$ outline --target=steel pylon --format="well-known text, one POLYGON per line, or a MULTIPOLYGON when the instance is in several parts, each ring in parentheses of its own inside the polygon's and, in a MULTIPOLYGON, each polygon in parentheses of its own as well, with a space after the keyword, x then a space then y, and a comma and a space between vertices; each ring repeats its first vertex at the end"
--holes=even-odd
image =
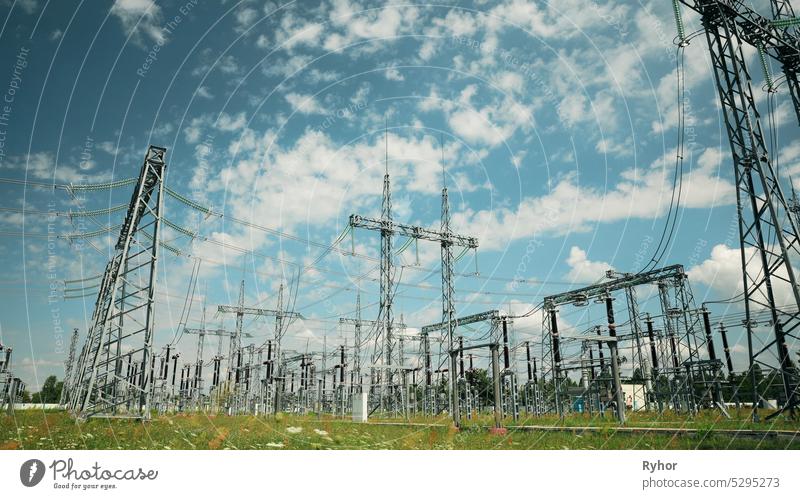
POLYGON ((92 417, 125 417, 149 419, 152 347, 154 323, 154 293, 159 247, 161 216, 163 209, 163 178, 166 167, 165 159, 166 149, 150 145, 148 149, 115 248, 115 253, 106 267, 96 301, 92 320, 80 358, 69 408, 81 419, 92 417), (128 368, 122 373, 126 360, 128 368))

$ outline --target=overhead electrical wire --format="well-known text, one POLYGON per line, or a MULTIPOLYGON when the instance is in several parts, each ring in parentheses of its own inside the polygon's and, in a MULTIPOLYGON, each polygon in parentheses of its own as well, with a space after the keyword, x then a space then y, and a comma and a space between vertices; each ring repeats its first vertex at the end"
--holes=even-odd
POLYGON ((678 105, 677 130, 677 141, 672 190, 665 224, 652 258, 638 273, 642 273, 657 268, 670 246, 676 228, 681 199, 685 150, 685 76, 684 59, 686 42, 683 38, 676 49, 676 72, 678 105))

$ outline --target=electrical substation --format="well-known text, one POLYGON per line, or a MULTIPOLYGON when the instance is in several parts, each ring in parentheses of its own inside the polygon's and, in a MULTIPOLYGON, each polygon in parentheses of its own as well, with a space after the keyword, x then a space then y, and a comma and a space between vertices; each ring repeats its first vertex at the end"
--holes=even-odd
MULTIPOLYGON (((727 419, 733 407, 750 411, 752 419, 765 418, 796 418, 800 396, 800 372, 794 359, 800 332, 800 290, 796 274, 800 264, 800 203, 786 178, 778 176, 764 132, 751 75, 764 71, 769 93, 785 88, 800 123, 800 21, 788 1, 771 0, 771 18, 761 15, 739 0, 674 0, 679 72, 684 70, 681 49, 689 44, 707 44, 730 149, 723 164, 732 166, 735 179, 743 285, 743 313, 715 315, 713 304, 697 302, 683 262, 663 262, 663 251, 643 267, 597 274, 595 283, 536 299, 525 313, 512 314, 501 300, 482 312, 466 314, 457 310, 456 261, 481 251, 481 240, 454 230, 447 184, 441 187, 441 215, 438 227, 424 227, 399 219, 395 213, 387 142, 380 213, 354 213, 343 223, 344 231, 332 244, 313 243, 325 255, 335 252, 345 259, 359 256, 347 242, 372 233, 380 237, 379 296, 369 296, 360 290, 350 296, 355 312, 334 319, 341 334, 315 349, 290 347, 287 335, 291 325, 305 318, 291 281, 281 280, 269 305, 248 302, 244 279, 240 282, 236 302, 205 304, 201 326, 189 328, 182 316, 175 339, 158 334, 154 325, 164 254, 194 260, 185 301, 193 299, 200 260, 161 236, 165 226, 187 238, 204 237, 170 219, 171 209, 178 208, 280 236, 280 232, 218 211, 167 185, 169 150, 150 145, 136 177, 95 184, 66 184, 59 187, 71 196, 101 194, 111 189, 130 189, 130 203, 105 209, 69 213, 70 218, 115 217, 113 253, 100 276, 67 282, 66 294, 95 296, 88 331, 72 334, 61 401, 75 418, 151 418, 157 414, 205 413, 267 417, 280 413, 325 414, 356 422, 447 416, 455 427, 483 416, 498 433, 510 422, 585 412, 623 425, 633 412, 696 414, 709 411, 727 419), (397 311, 394 302, 399 279, 398 254, 425 244, 440 246, 441 320, 433 324, 416 318, 414 310, 397 311), (540 321, 541 330, 534 339, 517 335, 514 324, 527 317, 540 321), (781 75, 770 74, 767 63, 753 69, 744 54, 745 46, 781 67, 781 75), (686 34, 682 18, 687 11, 701 17, 702 31, 686 34), (271 324, 267 340, 254 341, 253 321, 271 324), (734 363, 733 343, 746 349, 746 362, 734 363), (791 290, 789 304, 776 298, 775 289, 782 285, 791 290), (378 302, 377 312, 365 313, 361 301, 378 302)), ((13 374, 9 345, 0 345, 0 407, 11 407, 24 386, 13 374)), ((223 248, 236 249, 230 242, 217 241, 223 248)), ((73 237, 94 237, 91 231, 73 237)))

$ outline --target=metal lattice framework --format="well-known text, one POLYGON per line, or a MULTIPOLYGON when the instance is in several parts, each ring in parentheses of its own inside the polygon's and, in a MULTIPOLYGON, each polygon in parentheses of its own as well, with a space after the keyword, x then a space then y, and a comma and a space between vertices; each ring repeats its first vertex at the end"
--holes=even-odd
POLYGON ((75 355, 79 338, 79 333, 77 328, 75 328, 71 336, 68 356, 65 362, 65 372, 59 404, 64 405, 69 402, 72 391, 73 375, 75 365, 75 355))
POLYGON ((12 348, 6 345, 0 344, 0 410, 3 410, 8 403, 10 408, 13 406, 14 392, 13 374, 11 368, 12 348))
MULTIPOLYGON (((391 365, 397 360, 393 355, 394 348, 392 304, 393 295, 392 246, 393 235, 400 235, 415 240, 420 239, 440 243, 442 263, 442 297, 443 323, 447 323, 445 340, 449 351, 453 349, 453 320, 455 316, 453 274, 453 260, 452 247, 456 246, 477 250, 478 242, 477 238, 451 233, 448 194, 446 186, 442 190, 442 211, 439 231, 394 222, 391 217, 391 199, 388 169, 384 176, 382 214, 380 219, 351 215, 349 221, 351 227, 378 231, 381 235, 381 265, 380 326, 376 335, 373 364, 391 365)), ((456 379, 451 376, 450 391, 454 422, 459 422, 456 379)), ((386 369, 389 386, 392 385, 394 369, 386 369)), ((455 373, 455 360, 451 360, 450 371, 455 373)))
POLYGON ((277 411, 280 406, 281 384, 283 377, 281 358, 281 341, 286 328, 286 320, 303 319, 302 315, 296 312, 284 310, 283 301, 283 284, 280 285, 278 296, 277 310, 272 309, 244 307, 244 281, 241 282, 238 305, 218 305, 218 313, 235 314, 236 318, 236 329, 231 338, 228 375, 229 381, 233 381, 233 407, 236 412, 243 410, 249 395, 249 383, 245 390, 241 357, 242 353, 241 342, 243 318, 247 315, 275 318, 275 349, 270 360, 275 359, 274 368, 271 372, 275 398, 273 409, 277 411))
MULTIPOLYGON (((458 327, 486 321, 490 324, 491 331, 489 335, 495 345, 497 342, 497 332, 499 324, 506 325, 506 319, 497 309, 457 318, 452 315, 446 315, 443 321, 435 324, 426 325, 421 328, 420 332, 425 350, 423 354, 426 373, 426 390, 430 388, 430 354, 429 341, 430 333, 443 331, 452 339, 458 327)), ((461 352, 465 350, 462 343, 457 349, 451 340, 447 348, 447 356, 449 360, 448 369, 450 374, 451 388, 450 406, 452 411, 455 425, 461 426, 459 403, 460 397, 458 392, 457 361, 456 356, 452 354, 457 351, 461 352)))
MULTIPOLYGON (((357 297, 356 308, 356 318, 351 318, 341 317, 338 322, 341 324, 353 325, 354 329, 354 346, 352 371, 356 381, 359 391, 361 388, 361 360, 363 343, 362 338, 362 331, 364 326, 368 326, 377 329, 383 324, 379 321, 362 319, 361 314, 361 310, 360 293, 357 297)), ((402 320, 398 323, 393 323, 393 328, 404 330, 407 325, 402 320)))
POLYGON ((166 166, 165 160, 166 148, 149 146, 115 248, 115 253, 105 269, 85 345, 82 352, 69 408, 81 418, 101 416, 149 418, 150 381, 154 319, 154 295, 163 199, 163 179, 166 166), (133 372, 122 374, 123 363, 126 357, 133 372))
POLYGON ((609 332, 616 329, 612 300, 615 292, 625 293, 628 317, 631 323, 630 338, 620 336, 620 341, 629 339, 634 342, 634 365, 639 368, 647 381, 650 371, 654 376, 666 371, 663 352, 658 372, 653 371, 642 348, 644 341, 640 314, 635 291, 636 286, 655 284, 658 288, 659 301, 664 322, 664 337, 660 338, 659 344, 669 343, 673 348, 675 362, 670 362, 669 372, 672 376, 690 368, 701 380, 704 375, 703 369, 697 368, 706 341, 700 322, 701 321, 687 277, 681 264, 634 274, 622 274, 610 272, 606 276, 621 276, 614 279, 578 289, 546 297, 543 302, 541 357, 541 376, 543 384, 543 400, 546 410, 562 413, 568 400, 566 385, 567 370, 573 366, 566 365, 562 350, 563 335, 559 328, 557 313, 559 308, 566 305, 584 306, 591 301, 603 301, 606 305, 609 332))
POLYGON ((800 243, 797 226, 770 158, 752 88, 752 82, 743 51, 743 43, 755 46, 781 63, 797 116, 800 121, 800 95, 797 75, 800 68, 800 39, 796 34, 794 14, 789 2, 773 0, 771 4, 774 20, 767 19, 753 11, 739 1, 681 0, 700 14, 714 70, 716 84, 731 148, 735 177, 746 319, 744 325, 747 334, 750 372, 755 388, 753 392, 754 409, 762 399, 757 380, 757 368, 779 373, 785 399, 779 413, 787 410, 794 414, 798 399, 798 375, 790 360, 789 343, 796 344, 800 330, 800 293, 795 273, 800 243), (771 334, 757 331, 751 314, 761 310, 769 311, 771 334), (789 299, 781 299, 775 294, 784 290, 789 299))

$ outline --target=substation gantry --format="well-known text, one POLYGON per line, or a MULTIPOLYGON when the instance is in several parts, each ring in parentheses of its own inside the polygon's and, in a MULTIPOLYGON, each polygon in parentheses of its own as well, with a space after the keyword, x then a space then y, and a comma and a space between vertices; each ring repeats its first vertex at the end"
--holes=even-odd
POLYGON ((451 381, 449 385, 450 390, 456 390, 450 393, 448 399, 454 415, 454 425, 461 426, 461 407, 465 408, 468 418, 472 417, 473 410, 480 409, 481 394, 476 393, 465 374, 474 370, 470 356, 470 371, 464 371, 464 352, 482 348, 489 348, 492 355, 492 380, 494 392, 494 411, 497 417, 498 426, 504 415, 509 413, 516 420, 519 416, 518 388, 515 369, 511 362, 509 328, 511 320, 497 310, 491 310, 443 322, 423 326, 420 333, 427 346, 424 351, 425 387, 425 399, 424 409, 426 413, 438 413, 436 393, 431 380, 432 366, 428 339, 431 333, 449 330, 453 335, 459 327, 482 322, 488 322, 490 326, 488 337, 492 339, 486 343, 464 345, 464 336, 458 336, 458 343, 446 350, 449 363, 448 376, 451 381), (498 349, 503 348, 503 365, 501 369, 498 349))
POLYGON ((711 405, 725 411, 719 388, 722 377, 722 364, 716 357, 710 330, 703 327, 708 321, 708 310, 696 307, 686 273, 680 264, 634 274, 625 274, 609 271, 606 276, 609 280, 594 285, 549 296, 543 300, 541 366, 540 386, 544 411, 560 414, 573 410, 577 397, 585 409, 602 411, 613 406, 620 421, 624 422, 624 409, 626 402, 622 397, 621 377, 620 350, 630 344, 632 365, 631 372, 638 374, 642 382, 644 408, 649 410, 654 403, 661 411, 666 407, 679 411, 696 412, 699 408, 711 405), (586 307, 592 303, 603 305, 605 321, 578 333, 565 335, 559 324, 558 313, 560 308, 567 306, 586 307), (657 293, 663 329, 656 331, 652 315, 640 313, 636 290, 647 285, 657 293), (614 302, 620 293, 624 294, 629 332, 620 333, 619 310, 615 310, 614 302), (580 373, 581 383, 575 388, 568 382, 571 371, 580 373), (578 345, 581 350, 568 353, 564 346, 569 343, 578 345), (604 344, 608 350, 608 363, 603 348, 604 344), (701 358, 707 352, 709 359, 701 358))

